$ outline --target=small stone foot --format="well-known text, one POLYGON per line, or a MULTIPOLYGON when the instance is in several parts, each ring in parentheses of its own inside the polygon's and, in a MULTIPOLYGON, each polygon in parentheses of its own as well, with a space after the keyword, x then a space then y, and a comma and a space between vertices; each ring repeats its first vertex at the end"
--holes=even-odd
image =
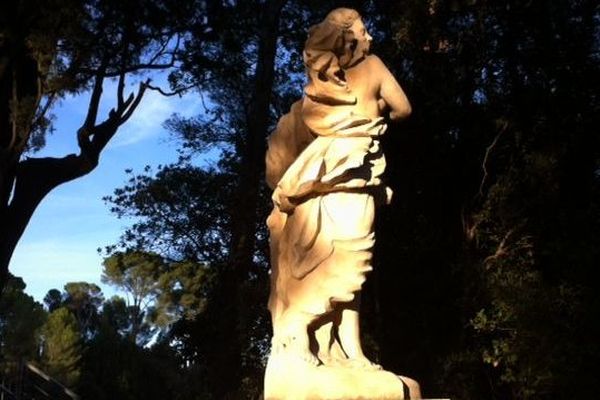
POLYGON ((332 357, 326 358, 320 357, 323 361, 324 365, 335 367, 349 368, 353 369, 362 370, 370 370, 375 371, 382 370, 382 366, 371 361, 365 357, 347 358, 342 358, 332 357))
POLYGON ((299 333, 286 333, 288 334, 279 335, 272 338, 272 354, 279 356, 288 356, 296 357, 310 365, 316 366, 320 364, 319 359, 310 351, 308 335, 305 333, 297 334, 299 333))

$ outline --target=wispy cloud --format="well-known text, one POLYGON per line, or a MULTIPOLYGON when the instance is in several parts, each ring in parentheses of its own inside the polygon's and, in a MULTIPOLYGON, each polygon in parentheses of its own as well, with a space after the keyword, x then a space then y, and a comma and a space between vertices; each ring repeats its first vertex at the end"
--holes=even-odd
MULTIPOLYGON (((155 91, 147 90, 139 105, 131 117, 118 131, 115 138, 109 143, 108 147, 113 148, 131 145, 147 139, 156 137, 165 132, 162 126, 163 122, 175 112, 187 116, 191 116, 201 111, 201 100, 196 93, 192 92, 180 97, 176 96, 166 97, 155 91)), ((90 91, 74 95, 69 95, 62 99, 53 111, 57 116, 57 130, 75 131, 81 124, 85 118, 89 103, 90 91)), ((98 121, 104 120, 108 115, 111 109, 116 106, 117 80, 106 80, 103 86, 103 93, 98 112, 98 121)), ((166 74, 154 74, 153 83, 159 86, 166 87, 166 74)), ((136 94, 139 89, 138 83, 133 82, 125 89, 125 97, 132 93, 136 94)))
POLYGON ((171 97, 166 97, 155 91, 147 90, 140 104, 130 119, 121 127, 114 140, 111 142, 110 147, 121 147, 131 145, 147 139, 156 137, 164 133, 163 122, 170 117, 174 112, 185 116, 191 116, 200 111, 201 105, 201 101, 198 95, 194 93, 187 94, 182 97, 173 96, 171 97))

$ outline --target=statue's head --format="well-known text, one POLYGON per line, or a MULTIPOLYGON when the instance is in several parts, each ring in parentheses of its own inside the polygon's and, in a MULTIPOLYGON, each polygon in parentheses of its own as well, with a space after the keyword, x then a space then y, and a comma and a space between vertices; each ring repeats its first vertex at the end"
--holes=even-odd
MULTIPOLYGON (((367 32, 359 13, 355 10, 347 8, 339 8, 330 12, 322 22, 310 28, 309 32, 309 36, 305 44, 304 55, 305 62, 309 68, 315 69, 319 69, 321 63, 319 61, 330 57, 323 57, 324 53, 329 53, 334 55, 336 59, 334 64, 343 69, 351 66, 355 64, 365 57, 368 53, 372 38, 367 32)), ((330 64, 330 59, 326 61, 330 64)))
POLYGON ((347 8, 339 8, 330 12, 324 20, 338 27, 342 30, 343 46, 342 54, 340 58, 340 63, 342 67, 350 65, 366 56, 370 49, 372 38, 367 31, 365 26, 358 12, 355 10, 347 8))

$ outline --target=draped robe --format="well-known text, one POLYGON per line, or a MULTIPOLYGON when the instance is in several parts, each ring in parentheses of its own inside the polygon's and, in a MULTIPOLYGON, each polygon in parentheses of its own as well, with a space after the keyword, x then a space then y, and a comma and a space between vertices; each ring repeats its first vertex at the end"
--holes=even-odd
MULTIPOLYGON (((352 300, 364 281, 366 273, 371 270, 371 258, 374 241, 373 223, 375 198, 389 200, 392 191, 383 185, 380 178, 385 168, 385 159, 379 145, 379 137, 387 130, 382 118, 367 118, 358 114, 356 100, 343 81, 335 83, 325 82, 317 76, 319 67, 310 71, 304 97, 292 105, 290 112, 281 118, 275 130, 269 138, 266 165, 267 182, 274 191, 272 197, 274 208, 267 221, 270 232, 272 274, 269 307, 272 315, 275 336, 283 318, 301 320, 308 323, 331 310, 336 302, 347 302, 352 300)), ((325 53, 319 56, 321 61, 329 55, 325 53)))

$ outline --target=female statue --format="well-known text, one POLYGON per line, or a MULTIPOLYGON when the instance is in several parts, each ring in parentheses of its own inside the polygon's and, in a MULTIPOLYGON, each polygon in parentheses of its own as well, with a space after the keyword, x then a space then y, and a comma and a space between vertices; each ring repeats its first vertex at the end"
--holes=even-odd
POLYGON ((274 329, 272 354, 291 354, 310 364, 372 369, 380 368, 366 359, 361 348, 359 330, 359 307, 361 286, 370 270, 374 240, 373 221, 376 202, 390 201, 391 191, 383 185, 380 178, 385 168, 385 161, 378 139, 387 130, 383 115, 389 109, 389 118, 395 120, 407 117, 411 111, 410 104, 399 84, 379 58, 369 53, 371 39, 359 14, 352 9, 340 8, 331 12, 324 21, 310 29, 303 53, 308 79, 303 98, 292 105, 290 112, 282 117, 270 138, 266 161, 268 183, 273 190, 274 209, 268 219, 271 241, 272 282, 269 303, 274 329))

